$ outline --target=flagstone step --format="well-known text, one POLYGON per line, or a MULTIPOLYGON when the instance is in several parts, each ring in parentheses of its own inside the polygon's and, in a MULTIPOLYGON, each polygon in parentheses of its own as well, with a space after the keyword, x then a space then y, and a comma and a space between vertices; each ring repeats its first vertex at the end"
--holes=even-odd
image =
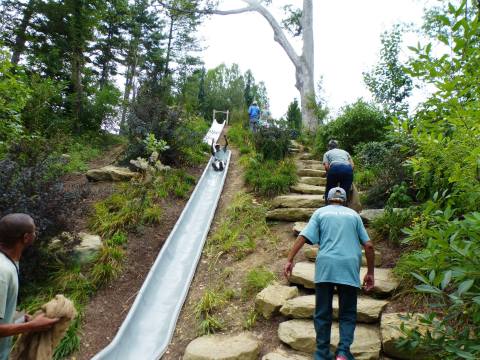
MULTIPOLYGON (((296 350, 303 351, 311 354, 316 350, 316 334, 312 320, 296 320, 296 319, 280 323, 278 331, 278 335, 281 341, 296 350)), ((381 344, 380 335, 378 327, 373 325, 357 324, 355 331, 355 338, 351 348, 352 355, 358 360, 375 360, 380 358, 381 344)), ((339 340, 339 330, 338 323, 332 323, 331 340, 331 348, 334 350, 339 340)))
MULTIPOLYGON (((287 300, 284 305, 280 309, 280 311, 283 315, 298 319, 307 318, 312 318, 315 310, 315 295, 309 295, 305 296, 302 296, 287 300)), ((357 322, 362 323, 375 323, 379 321, 383 309, 388 303, 388 301, 375 299, 365 296, 359 296, 357 304, 357 322)), ((338 296, 334 295, 332 304, 333 310, 333 316, 335 320, 338 319, 338 312, 339 308, 338 301, 338 296)))
POLYGON ((314 155, 309 153, 304 153, 299 156, 299 159, 304 160, 312 160, 314 159, 314 155))
POLYGON ((293 193, 310 194, 316 194, 323 195, 325 192, 325 187, 323 186, 318 186, 300 183, 290 187, 290 189, 293 193))
MULTIPOLYGON (((391 269, 383 268, 375 268, 375 285, 373 291, 375 295, 384 297, 390 295, 398 286, 398 282, 394 277, 391 269)), ((314 289, 314 283, 315 263, 311 262, 297 262, 294 267, 290 279, 290 283, 301 285, 307 288, 314 289)), ((367 271, 367 267, 361 267, 360 272, 360 280, 362 281, 367 271)))
POLYGON ((286 301, 297 296, 298 296, 298 289, 295 285, 294 287, 277 284, 272 284, 265 288, 259 293, 256 295, 255 302, 256 309, 258 313, 262 314, 264 318, 268 319, 284 305, 286 301))
POLYGON ((324 206, 324 202, 323 195, 305 194, 300 195, 298 194, 292 194, 288 195, 277 196, 273 199, 271 203, 272 208, 318 208, 324 206))
POLYGON ((289 150, 290 153, 300 153, 301 151, 301 149, 292 147, 290 147, 289 150))
POLYGON ((326 177, 326 172, 323 170, 308 168, 302 168, 297 171, 298 176, 313 177, 326 177))
POLYGON ((267 354, 262 357, 262 360, 311 360, 312 358, 311 354, 299 353, 300 352, 287 351, 281 348, 279 348, 274 351, 267 354))
POLYGON ((306 169, 323 170, 324 172, 324 167, 322 163, 318 161, 314 162, 308 162, 304 160, 305 161, 296 161, 296 165, 297 169, 306 169))
POLYGON ((326 178, 316 177, 299 177, 298 182, 301 183, 318 186, 325 186, 326 184, 326 178))
MULTIPOLYGON (((309 245, 307 244, 303 246, 303 252, 306 258, 311 261, 315 261, 318 251, 318 246, 316 245, 309 245)), ((382 262, 381 252, 375 251, 374 264, 374 266, 381 266, 382 262)), ((367 264, 364 249, 362 249, 362 266, 366 266, 367 264)))
POLYGON ((407 313, 390 313, 388 314, 382 314, 380 330, 384 353, 396 359, 403 359, 407 360, 412 359, 427 359, 432 355, 417 349, 414 351, 409 351, 404 349, 400 349, 396 346, 397 342, 405 335, 399 330, 403 322, 406 329, 412 329, 416 328, 419 332, 425 334, 429 329, 427 325, 420 323, 421 314, 410 314, 411 318, 406 320, 407 313))
POLYGON ((299 221, 304 220, 302 221, 308 220, 311 216, 318 208, 277 208, 267 212, 266 217, 267 220, 286 221, 299 221))

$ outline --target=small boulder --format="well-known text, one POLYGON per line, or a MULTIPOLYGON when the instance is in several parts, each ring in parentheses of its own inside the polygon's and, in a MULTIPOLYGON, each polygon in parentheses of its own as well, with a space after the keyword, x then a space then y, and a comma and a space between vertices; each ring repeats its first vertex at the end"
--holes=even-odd
POLYGON ((90 262, 97 253, 102 248, 103 244, 100 236, 81 232, 77 235, 80 239, 80 244, 74 247, 74 254, 77 259, 81 264, 85 263, 90 262))
MULTIPOLYGON (((307 259, 311 261, 315 261, 318 251, 318 246, 316 245, 304 245, 303 250, 304 254, 307 259)), ((376 266, 380 266, 382 262, 381 252, 375 251, 374 264, 376 266)), ((362 261, 361 265, 363 266, 367 266, 367 261, 365 255, 364 249, 362 249, 362 261)))
POLYGON ((185 351, 183 358, 183 360, 233 360, 237 359, 248 360, 257 360, 260 353, 260 343, 251 333, 243 333, 242 334, 230 336, 224 335, 209 335, 200 337, 190 342, 185 351))
POLYGON ((289 279, 290 283, 292 283, 304 286, 306 288, 315 289, 314 279, 315 269, 315 264, 312 262, 297 262, 294 266, 292 273, 289 279))
POLYGON ((295 222, 292 228, 293 232, 295 236, 299 236, 297 235, 306 227, 307 223, 308 222, 295 222))
POLYGON ((263 315, 267 319, 271 317, 273 313, 277 311, 284 305, 286 301, 294 297, 298 296, 298 288, 294 286, 292 287, 278 284, 274 284, 267 287, 257 294, 255 301, 257 311, 263 315))
POLYGON ((110 165, 99 169, 92 169, 87 172, 86 175, 89 181, 127 181, 131 179, 139 176, 141 174, 134 172, 130 171, 128 168, 112 166, 110 165))

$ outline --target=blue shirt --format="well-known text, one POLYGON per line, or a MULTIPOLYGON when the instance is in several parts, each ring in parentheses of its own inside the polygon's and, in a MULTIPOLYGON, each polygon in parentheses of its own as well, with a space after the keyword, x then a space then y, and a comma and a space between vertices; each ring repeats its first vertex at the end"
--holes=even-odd
POLYGON ((249 118, 252 119, 259 119, 260 114, 260 110, 258 106, 254 105, 251 105, 248 110, 249 118))
POLYGON ((361 246, 370 240, 360 217, 353 209, 339 205, 329 205, 315 211, 308 223, 300 235, 307 239, 307 243, 319 245, 319 250, 317 255, 316 262, 314 282, 317 283, 328 282, 347 285, 357 287, 361 287, 359 274, 362 254, 361 246))

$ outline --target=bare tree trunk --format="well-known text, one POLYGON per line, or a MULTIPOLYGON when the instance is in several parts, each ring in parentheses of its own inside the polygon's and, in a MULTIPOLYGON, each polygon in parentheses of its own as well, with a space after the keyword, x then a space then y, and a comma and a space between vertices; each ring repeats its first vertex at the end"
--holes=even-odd
POLYGON ((130 96, 133 88, 134 82, 136 75, 137 66, 138 62, 138 38, 133 38, 130 43, 129 55, 128 57, 130 60, 127 65, 124 95, 123 101, 121 121, 120 124, 120 129, 121 133, 124 133, 126 129, 126 117, 129 106, 130 100, 130 96))
POLYGON ((20 57, 23 52, 25 48, 26 38, 26 31, 29 25, 31 19, 33 15, 34 8, 34 4, 35 0, 30 0, 26 6, 23 13, 23 17, 19 27, 16 31, 16 35, 15 42, 13 46, 13 51, 11 60, 12 64, 18 65, 20 57))
POLYGON ((303 52, 301 56, 297 55, 295 51, 285 35, 280 25, 270 12, 257 0, 242 0, 249 5, 244 8, 231 10, 217 10, 211 11, 211 13, 221 15, 228 15, 249 12, 257 12, 265 18, 272 28, 274 32, 274 40, 280 44, 295 67, 296 87, 300 93, 303 128, 313 131, 317 128, 318 123, 315 117, 312 100, 315 103, 314 52, 313 21, 313 5, 312 0, 303 0, 303 8, 301 21, 303 30, 303 52))

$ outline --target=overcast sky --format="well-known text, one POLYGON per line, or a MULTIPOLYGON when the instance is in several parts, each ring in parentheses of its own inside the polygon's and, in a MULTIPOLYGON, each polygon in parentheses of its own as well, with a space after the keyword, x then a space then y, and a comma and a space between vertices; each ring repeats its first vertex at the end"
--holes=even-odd
MULTIPOLYGON (((328 104, 334 113, 343 105, 353 102, 360 97, 369 99, 370 95, 363 82, 362 72, 370 70, 378 61, 380 48, 380 36, 382 32, 391 28, 394 23, 402 22, 421 24, 425 0, 314 0, 315 74, 316 81, 323 77, 324 93, 328 104)), ((257 82, 265 81, 270 101, 272 116, 277 117, 284 115, 290 102, 300 96, 294 85, 295 81, 294 68, 282 48, 273 39, 273 31, 263 17, 256 13, 247 13, 238 15, 214 16, 206 20, 200 30, 200 35, 206 48, 202 55, 207 68, 212 68, 224 63, 228 65, 235 63, 239 65, 242 72, 251 69, 257 82)), ((220 9, 230 9, 244 7, 244 2, 237 0, 224 0, 220 9)), ((273 0, 272 7, 277 8, 286 3, 302 6, 302 0, 273 0)), ((418 41, 410 35, 407 40, 409 45, 414 45, 418 41)), ((296 42, 295 47, 300 51, 300 43, 296 42)))

